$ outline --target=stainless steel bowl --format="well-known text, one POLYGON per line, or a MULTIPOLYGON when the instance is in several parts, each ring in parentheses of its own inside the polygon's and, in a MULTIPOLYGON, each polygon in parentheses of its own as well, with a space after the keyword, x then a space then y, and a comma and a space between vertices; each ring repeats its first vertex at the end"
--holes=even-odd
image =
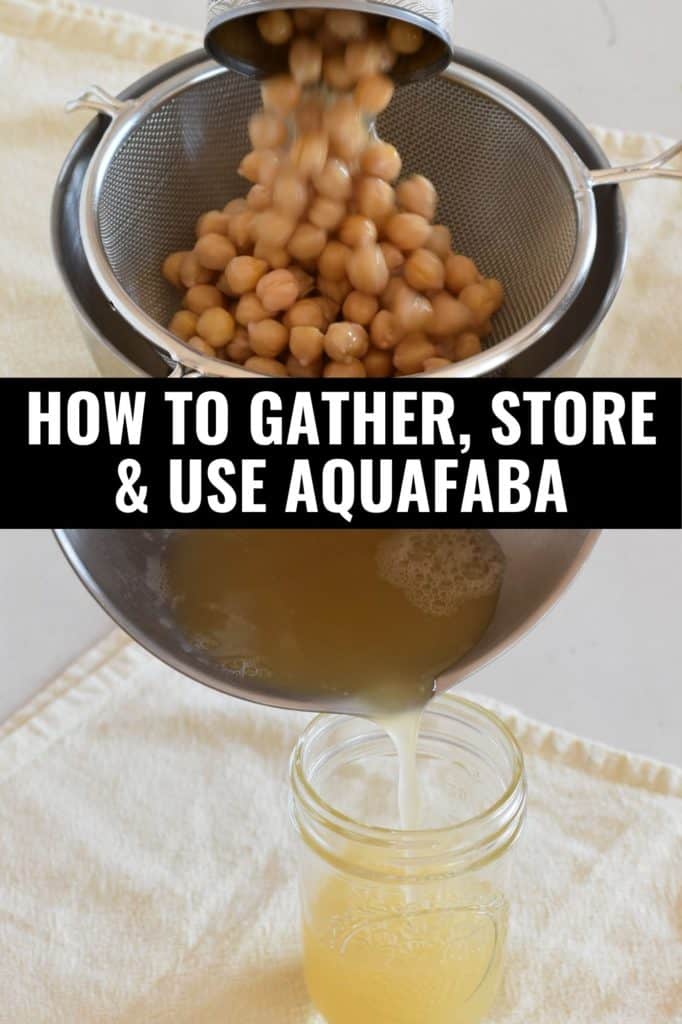
MULTIPOLYGON (((172 597, 163 585, 162 556, 170 531, 124 530, 56 530, 57 539, 78 576, 107 613, 139 643, 169 665, 192 678, 226 694, 279 707, 343 712, 364 711, 357 703, 344 702, 340 695, 320 692, 312 701, 309 694, 284 691, 276 680, 261 679, 232 671, 203 647, 183 635, 173 614, 172 597)), ((598 537, 598 531, 574 530, 493 530, 506 555, 506 573, 495 618, 481 641, 460 661, 437 680, 438 691, 446 690, 497 658, 523 637, 560 598, 591 552, 598 537)))
MULTIPOLYGON (((53 211, 53 234, 57 259, 87 338, 102 369, 108 374, 137 372, 165 375, 168 371, 167 364, 130 322, 112 309, 93 277, 84 252, 78 221, 78 209, 85 175, 103 133, 104 121, 100 117, 83 132, 65 163, 56 189, 53 211)), ((555 372, 560 363, 592 334, 610 306, 621 279, 625 254, 625 224, 621 198, 616 187, 603 187, 593 195, 596 206, 596 254, 580 279, 584 282, 568 308, 558 312, 549 331, 535 344, 522 350, 497 371, 506 376, 529 376, 555 372)), ((537 109, 559 131, 586 166, 597 168, 609 166, 602 152, 584 128, 555 100, 511 71, 482 58, 458 50, 456 63, 494 80, 537 109)), ((171 78, 201 65, 206 56, 201 52, 165 66, 127 90, 125 97, 144 94, 171 78)), ((433 83, 410 86, 410 107, 418 114, 421 95, 433 109, 433 83)), ((431 160, 437 173, 443 176, 443 166, 431 160)), ((186 210, 183 215, 192 218, 197 211, 186 210)), ((492 363, 499 362, 493 351, 492 363)))

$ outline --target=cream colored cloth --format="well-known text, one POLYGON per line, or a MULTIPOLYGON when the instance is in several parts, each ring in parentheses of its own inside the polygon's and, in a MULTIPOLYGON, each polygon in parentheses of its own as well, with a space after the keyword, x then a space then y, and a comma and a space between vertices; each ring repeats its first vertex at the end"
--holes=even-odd
MULTIPOLYGON (((88 115, 64 115, 64 104, 94 82, 115 93, 152 67, 200 44, 196 35, 129 15, 83 7, 67 0, 0 0, 0 183, 0 375, 90 376, 96 371, 75 322, 52 259, 49 238, 49 210, 51 195, 60 165, 88 115)), ((631 233, 631 252, 627 276, 616 305, 587 354, 581 373, 591 375, 682 375, 682 187, 673 181, 631 184, 626 190, 631 233)), ((596 134, 615 164, 652 155, 665 147, 667 140, 598 130, 596 134)), ((577 372, 582 360, 576 360, 568 372, 577 372)))
MULTIPOLYGON (((319 1020, 309 1006, 301 976, 294 843, 287 817, 287 759, 308 716, 255 706, 217 694, 174 673, 117 632, 88 653, 0 730, 0 1023, 7 1024, 312 1024, 319 1020)), ((495 706, 523 746, 531 796, 525 837, 517 847, 508 964, 504 989, 489 1024, 680 1024, 682 1017, 682 770, 600 747, 495 706)))

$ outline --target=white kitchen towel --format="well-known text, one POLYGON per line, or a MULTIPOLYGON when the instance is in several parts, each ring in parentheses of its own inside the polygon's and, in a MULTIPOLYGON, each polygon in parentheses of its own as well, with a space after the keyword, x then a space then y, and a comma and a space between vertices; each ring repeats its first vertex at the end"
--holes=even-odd
MULTIPOLYGON (((210 691, 170 670, 117 632, 90 651, 0 730, 0 1023, 18 1024, 316 1024, 301 975, 293 835, 287 817, 287 760, 308 716, 250 705, 210 691)), ((605 748, 532 721, 508 708, 492 705, 517 736, 524 750, 530 797, 526 834, 517 848, 508 962, 504 987, 489 1024, 680 1024, 682 1020, 682 770, 605 748)))
MULTIPOLYGON (((0 0, 0 247, 0 375, 88 376, 97 372, 78 329, 51 255, 49 233, 49 203, 60 165, 88 114, 64 114, 64 104, 95 82, 114 94, 155 66, 201 44, 197 35, 126 14, 81 6, 70 0, 0 0)), ((682 375, 682 243, 682 185, 672 181, 634 183, 626 187, 631 246, 627 275, 615 306, 583 360, 573 360, 570 371, 590 375, 682 375)), ((652 155, 666 147, 668 140, 599 129, 594 132, 615 165, 652 155)))

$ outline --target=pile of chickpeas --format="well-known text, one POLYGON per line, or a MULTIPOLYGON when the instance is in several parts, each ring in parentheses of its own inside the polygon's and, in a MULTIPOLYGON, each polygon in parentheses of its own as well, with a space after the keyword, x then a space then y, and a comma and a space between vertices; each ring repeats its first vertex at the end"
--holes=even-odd
POLYGON ((262 108, 249 119, 249 136, 253 148, 240 163, 239 172, 251 185, 247 195, 199 217, 194 249, 170 254, 162 265, 165 278, 183 293, 182 309, 173 316, 168 330, 196 351, 263 374, 298 377, 388 377, 435 370, 478 354, 504 298, 502 284, 482 277, 472 259, 455 251, 448 227, 434 223, 438 198, 433 184, 420 174, 401 179, 401 158, 394 145, 376 138, 374 120, 390 103, 395 88, 390 73, 399 55, 417 53, 424 41, 420 28, 402 21, 372 17, 359 12, 306 9, 290 11, 278 10, 258 16, 258 28, 267 45, 288 47, 289 72, 262 82, 262 108))

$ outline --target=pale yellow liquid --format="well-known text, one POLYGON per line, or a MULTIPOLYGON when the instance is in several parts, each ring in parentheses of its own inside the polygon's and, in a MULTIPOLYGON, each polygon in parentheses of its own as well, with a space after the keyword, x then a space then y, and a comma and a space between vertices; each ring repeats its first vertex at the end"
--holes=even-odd
MULTIPOLYGON (((504 569, 503 555, 489 534, 470 531, 431 531, 423 534, 398 531, 190 531, 173 537, 164 569, 177 620, 186 638, 241 674, 314 705, 316 697, 349 702, 349 709, 371 716, 388 730, 398 752, 400 820, 403 828, 416 828, 420 822, 415 750, 421 713, 433 690, 435 678, 477 643, 494 614, 504 569)), ((401 884, 368 883, 329 871, 307 902, 304 919, 304 970, 311 998, 329 1024, 475 1024, 488 1010, 498 988, 507 909, 495 895, 473 882, 424 883, 411 877, 401 884)))
POLYGON ((477 1024, 490 1009, 499 987, 507 925, 507 906, 477 883, 451 882, 424 888, 424 884, 400 888, 384 883, 370 888, 349 877, 337 875, 322 886, 304 922, 304 972, 310 996, 328 1024, 477 1024))
POLYGON ((220 531, 184 531, 173 536, 165 560, 165 574, 178 624, 189 641, 200 646, 247 679, 257 677, 274 690, 307 701, 314 707, 316 698, 338 697, 339 706, 371 714, 385 714, 423 706, 433 692, 434 679, 474 645, 490 622, 496 606, 503 565, 500 550, 489 535, 470 531, 431 531, 417 535, 400 531, 220 531))

